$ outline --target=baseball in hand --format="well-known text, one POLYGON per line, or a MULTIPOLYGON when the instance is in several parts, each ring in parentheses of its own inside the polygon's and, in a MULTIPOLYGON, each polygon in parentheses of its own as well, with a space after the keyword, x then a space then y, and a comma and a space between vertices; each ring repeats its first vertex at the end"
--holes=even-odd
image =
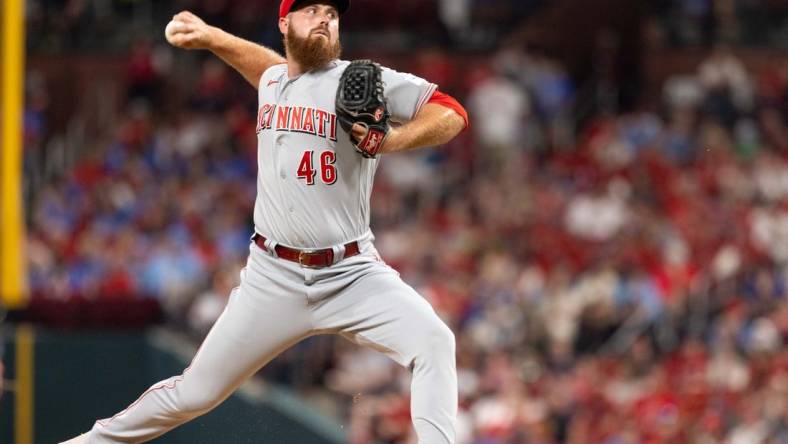
POLYGON ((186 26, 184 22, 177 20, 171 20, 167 25, 165 29, 165 36, 168 42, 172 44, 176 44, 173 42, 173 38, 176 32, 184 26, 186 26))

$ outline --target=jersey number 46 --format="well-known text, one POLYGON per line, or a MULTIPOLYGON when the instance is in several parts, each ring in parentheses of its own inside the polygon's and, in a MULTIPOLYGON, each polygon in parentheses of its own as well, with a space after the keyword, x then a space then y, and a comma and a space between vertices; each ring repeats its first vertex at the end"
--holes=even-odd
MULTIPOLYGON (((335 165, 336 159, 336 154, 332 151, 323 151, 319 156, 320 177, 323 183, 330 185, 336 182, 337 178, 337 173, 335 165)), ((297 178, 305 180, 307 185, 314 185, 315 181, 316 171, 313 160, 314 154, 314 150, 307 150, 304 153, 298 167, 297 174, 297 178)))

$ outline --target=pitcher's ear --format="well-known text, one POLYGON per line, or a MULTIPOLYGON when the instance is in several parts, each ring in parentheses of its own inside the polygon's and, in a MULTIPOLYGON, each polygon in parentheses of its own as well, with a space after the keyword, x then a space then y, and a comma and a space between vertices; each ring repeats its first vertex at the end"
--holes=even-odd
POLYGON ((278 24, 280 32, 284 35, 286 36, 289 25, 289 17, 285 16, 287 17, 283 17, 279 18, 279 20, 278 24))

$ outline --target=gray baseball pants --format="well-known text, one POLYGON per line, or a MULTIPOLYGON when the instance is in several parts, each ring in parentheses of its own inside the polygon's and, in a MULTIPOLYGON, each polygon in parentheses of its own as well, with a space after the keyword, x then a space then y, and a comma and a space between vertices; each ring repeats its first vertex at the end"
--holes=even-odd
POLYGON ((361 254, 340 261, 330 267, 311 269, 273 256, 252 243, 247 264, 241 274, 241 283, 231 293, 226 307, 183 374, 156 383, 126 409, 111 418, 97 421, 86 440, 90 444, 145 442, 213 409, 237 389, 242 383, 284 350, 309 336, 327 333, 339 334, 361 345, 372 347, 384 353, 402 366, 412 368, 411 417, 420 444, 454 443, 458 400, 454 336, 425 299, 400 279, 398 273, 381 261, 370 240, 360 241, 361 254))

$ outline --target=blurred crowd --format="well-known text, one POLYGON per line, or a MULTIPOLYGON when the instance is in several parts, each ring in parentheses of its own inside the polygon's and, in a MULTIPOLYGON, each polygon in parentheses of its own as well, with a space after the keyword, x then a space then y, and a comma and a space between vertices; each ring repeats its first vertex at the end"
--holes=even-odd
MULTIPOLYGON (((747 71, 732 53, 720 47, 698 66, 697 72, 671 79, 664 85, 664 102, 623 113, 598 115, 574 139, 561 137, 573 89, 557 65, 533 55, 502 52, 493 64, 497 72, 473 85, 466 100, 475 126, 469 144, 462 140, 436 153, 385 159, 372 205, 379 247, 386 258, 426 296, 457 333, 461 399, 461 442, 474 443, 664 443, 780 443, 788 441, 788 309, 788 71, 783 61, 757 76, 747 71)), ((327 382, 353 399, 354 442, 367 442, 372 436, 395 443, 408 433, 407 374, 364 349, 343 348, 327 382)))
MULTIPOLYGON (((173 14, 185 9, 195 12, 211 24, 232 30, 238 35, 276 48, 280 47, 281 37, 275 25, 280 0, 175 0, 171 1, 137 0, 116 1, 98 0, 29 0, 27 4, 28 48, 45 53, 88 50, 110 52, 124 51, 140 36, 150 36, 154 39, 161 39, 161 31, 173 14)), ((372 37, 377 43, 375 49, 405 50, 417 45, 421 47, 436 45, 461 45, 465 48, 488 47, 528 15, 549 2, 545 0, 401 0, 394 2, 383 0, 364 0, 353 6, 353 13, 343 18, 343 43, 346 47, 365 46, 372 37)))
MULTIPOLYGON (((469 66, 466 58, 431 51, 412 58, 383 59, 391 66, 427 77, 458 97, 470 111, 471 128, 445 147, 383 158, 377 177, 372 205, 372 226, 381 255, 433 305, 456 334, 461 408, 458 443, 770 443, 788 443, 788 93, 788 62, 775 59, 766 70, 751 73, 728 47, 718 46, 691 72, 667 79, 659 102, 643 102, 630 111, 599 110, 579 129, 573 116, 579 88, 559 62, 512 45, 469 66)), ((171 321, 201 337, 221 312, 248 253, 256 169, 255 92, 216 60, 200 58, 191 87, 174 107, 168 100, 175 73, 156 57, 162 50, 143 43, 135 47, 126 67, 126 98, 119 121, 74 168, 45 184, 33 197, 29 228, 30 284, 36 297, 57 299, 156 298, 171 321)), ((349 420, 351 443, 405 443, 410 439, 408 373, 380 354, 337 340, 315 337, 286 352, 262 371, 266 376, 307 394, 325 385, 334 395, 349 420)), ((33 144, 46 134, 46 83, 37 81, 28 86, 27 142, 33 144)))
MULTIPOLYGON (((26 9, 29 48, 50 53, 66 50, 94 50, 113 51, 124 50, 140 35, 157 35, 173 14, 184 9, 192 10, 213 24, 235 30, 240 36, 277 46, 281 40, 274 26, 279 0, 176 0, 164 2, 151 0, 108 1, 104 0, 29 0, 26 9)), ((363 43, 365 38, 374 37, 380 47, 403 50, 412 47, 411 43, 417 40, 420 46, 449 45, 465 48, 489 48, 509 31, 523 24, 523 20, 544 7, 562 2, 539 0, 400 0, 393 2, 382 0, 362 0, 343 21, 347 44, 363 43)), ((661 34, 670 46, 708 46, 717 40, 740 45, 766 45, 785 48, 788 40, 788 3, 784 0, 654 0, 641 5, 650 18, 648 26, 661 34)), ((565 4, 575 0, 561 0, 565 4)))
POLYGON ((788 41, 788 2, 781 0, 656 0, 648 4, 654 14, 652 24, 662 29, 668 42, 673 46, 702 46, 709 45, 716 41, 722 41, 744 45, 767 45, 785 49, 788 41))

